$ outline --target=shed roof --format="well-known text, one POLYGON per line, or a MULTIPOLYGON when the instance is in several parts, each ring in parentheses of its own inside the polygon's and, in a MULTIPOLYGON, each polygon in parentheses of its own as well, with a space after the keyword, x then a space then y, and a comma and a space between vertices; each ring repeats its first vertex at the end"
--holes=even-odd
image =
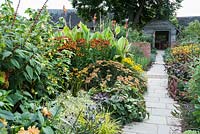
POLYGON ((155 29, 157 30, 162 29, 160 30, 169 29, 177 29, 176 26, 173 25, 170 21, 166 20, 153 20, 151 21, 145 25, 143 29, 145 30, 146 29, 155 29))

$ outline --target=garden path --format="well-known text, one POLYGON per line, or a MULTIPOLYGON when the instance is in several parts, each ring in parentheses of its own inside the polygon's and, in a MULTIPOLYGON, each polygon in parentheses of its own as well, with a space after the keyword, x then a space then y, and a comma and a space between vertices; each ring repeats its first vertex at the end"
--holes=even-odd
POLYGON ((176 104, 177 105, 175 101, 169 97, 167 89, 168 83, 168 76, 166 71, 165 70, 164 63, 163 59, 164 51, 157 51, 156 61, 155 62, 147 73, 148 81, 148 88, 147 92, 144 97, 146 102, 147 110, 150 114, 149 119, 146 119, 142 122, 134 122, 123 127, 123 134, 181 134, 180 120, 174 117, 171 113, 175 108, 176 104))

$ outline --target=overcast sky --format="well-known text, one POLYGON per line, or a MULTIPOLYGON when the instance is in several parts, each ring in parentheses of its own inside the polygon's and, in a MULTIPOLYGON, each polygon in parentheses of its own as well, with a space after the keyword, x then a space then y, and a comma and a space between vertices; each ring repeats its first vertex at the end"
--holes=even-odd
MULTIPOLYGON (((200 0, 183 0, 182 4, 182 8, 177 11, 177 16, 200 16, 200 0)), ((20 0, 22 1, 20 7, 20 14, 23 14, 24 10, 29 7, 32 8, 36 9, 40 8, 45 1, 46 0, 20 0)), ((72 8, 70 0, 49 0, 48 4, 48 8, 53 9, 62 9, 64 4, 67 9, 68 9, 72 8)), ((11 0, 14 2, 14 5, 16 8, 18 0, 11 0)), ((4 3, 4 0, 0 0, 0 5, 3 1, 4 3)))

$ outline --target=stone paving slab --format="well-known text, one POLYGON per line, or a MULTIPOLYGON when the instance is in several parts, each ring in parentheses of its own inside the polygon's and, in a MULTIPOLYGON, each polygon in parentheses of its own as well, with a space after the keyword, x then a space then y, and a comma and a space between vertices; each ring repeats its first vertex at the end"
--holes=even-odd
POLYGON ((155 97, 145 97, 145 101, 147 102, 151 102, 155 103, 160 101, 159 98, 155 97))
MULTIPOLYGON (((145 123, 154 124, 160 125, 158 124, 166 125, 167 123, 167 121, 166 117, 162 116, 160 116, 150 115, 149 119, 145 119, 143 122, 145 123)), ((152 108, 152 110, 153 110, 153 109, 152 108)), ((143 127, 143 129, 144 129, 144 128, 143 127)))
POLYGON ((152 115, 161 116, 171 116, 171 110, 169 109, 153 108, 152 111, 152 115))
POLYGON ((146 106, 149 108, 166 108, 166 104, 165 103, 151 102, 146 102, 146 106))
POLYGON ((160 92, 162 93, 150 93, 146 92, 148 93, 144 95, 147 97, 153 97, 160 98, 158 97, 165 98, 168 96, 168 93, 160 92))
POLYGON ((153 124, 145 123, 133 123, 129 126, 125 126, 126 133, 127 131, 128 133, 126 134, 133 134, 131 133, 142 134, 156 134, 158 130, 158 129, 157 125, 153 124))
POLYGON ((148 113, 149 111, 150 117, 145 119, 143 122, 137 123, 139 122, 134 122, 125 126, 124 125, 123 134, 181 134, 180 119, 174 117, 171 113, 175 110, 178 105, 177 102, 170 98, 167 90, 168 82, 168 76, 165 69, 163 60, 162 55, 164 54, 163 51, 158 51, 158 53, 156 57, 156 61, 152 67, 146 74, 148 78, 148 89, 144 96, 146 103, 148 113))

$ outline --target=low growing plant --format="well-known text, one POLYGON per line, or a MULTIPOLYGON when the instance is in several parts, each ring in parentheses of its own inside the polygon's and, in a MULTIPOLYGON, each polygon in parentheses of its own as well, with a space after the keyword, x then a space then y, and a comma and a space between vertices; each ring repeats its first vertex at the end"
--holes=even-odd
POLYGON ((131 123, 129 122, 136 121, 142 121, 148 114, 146 110, 145 102, 143 96, 138 89, 129 85, 125 85, 120 82, 116 82, 116 83, 113 88, 106 87, 108 88, 100 88, 95 89, 95 88, 90 89, 89 93, 90 93, 92 99, 98 103, 99 103, 106 109, 112 113, 112 117, 121 121, 122 124, 131 123))
POLYGON ((78 97, 73 97, 71 94, 67 93, 60 95, 56 100, 56 104, 61 104, 62 108, 62 113, 60 116, 61 119, 59 124, 56 124, 56 126, 62 133, 67 134, 75 133, 78 134, 118 134, 120 131, 120 127, 118 123, 110 117, 110 114, 106 112, 102 112, 101 108, 93 102, 87 94, 83 92, 79 92, 78 97))
POLYGON ((196 131, 188 130, 183 133, 184 134, 200 134, 200 132, 198 131, 196 131))

